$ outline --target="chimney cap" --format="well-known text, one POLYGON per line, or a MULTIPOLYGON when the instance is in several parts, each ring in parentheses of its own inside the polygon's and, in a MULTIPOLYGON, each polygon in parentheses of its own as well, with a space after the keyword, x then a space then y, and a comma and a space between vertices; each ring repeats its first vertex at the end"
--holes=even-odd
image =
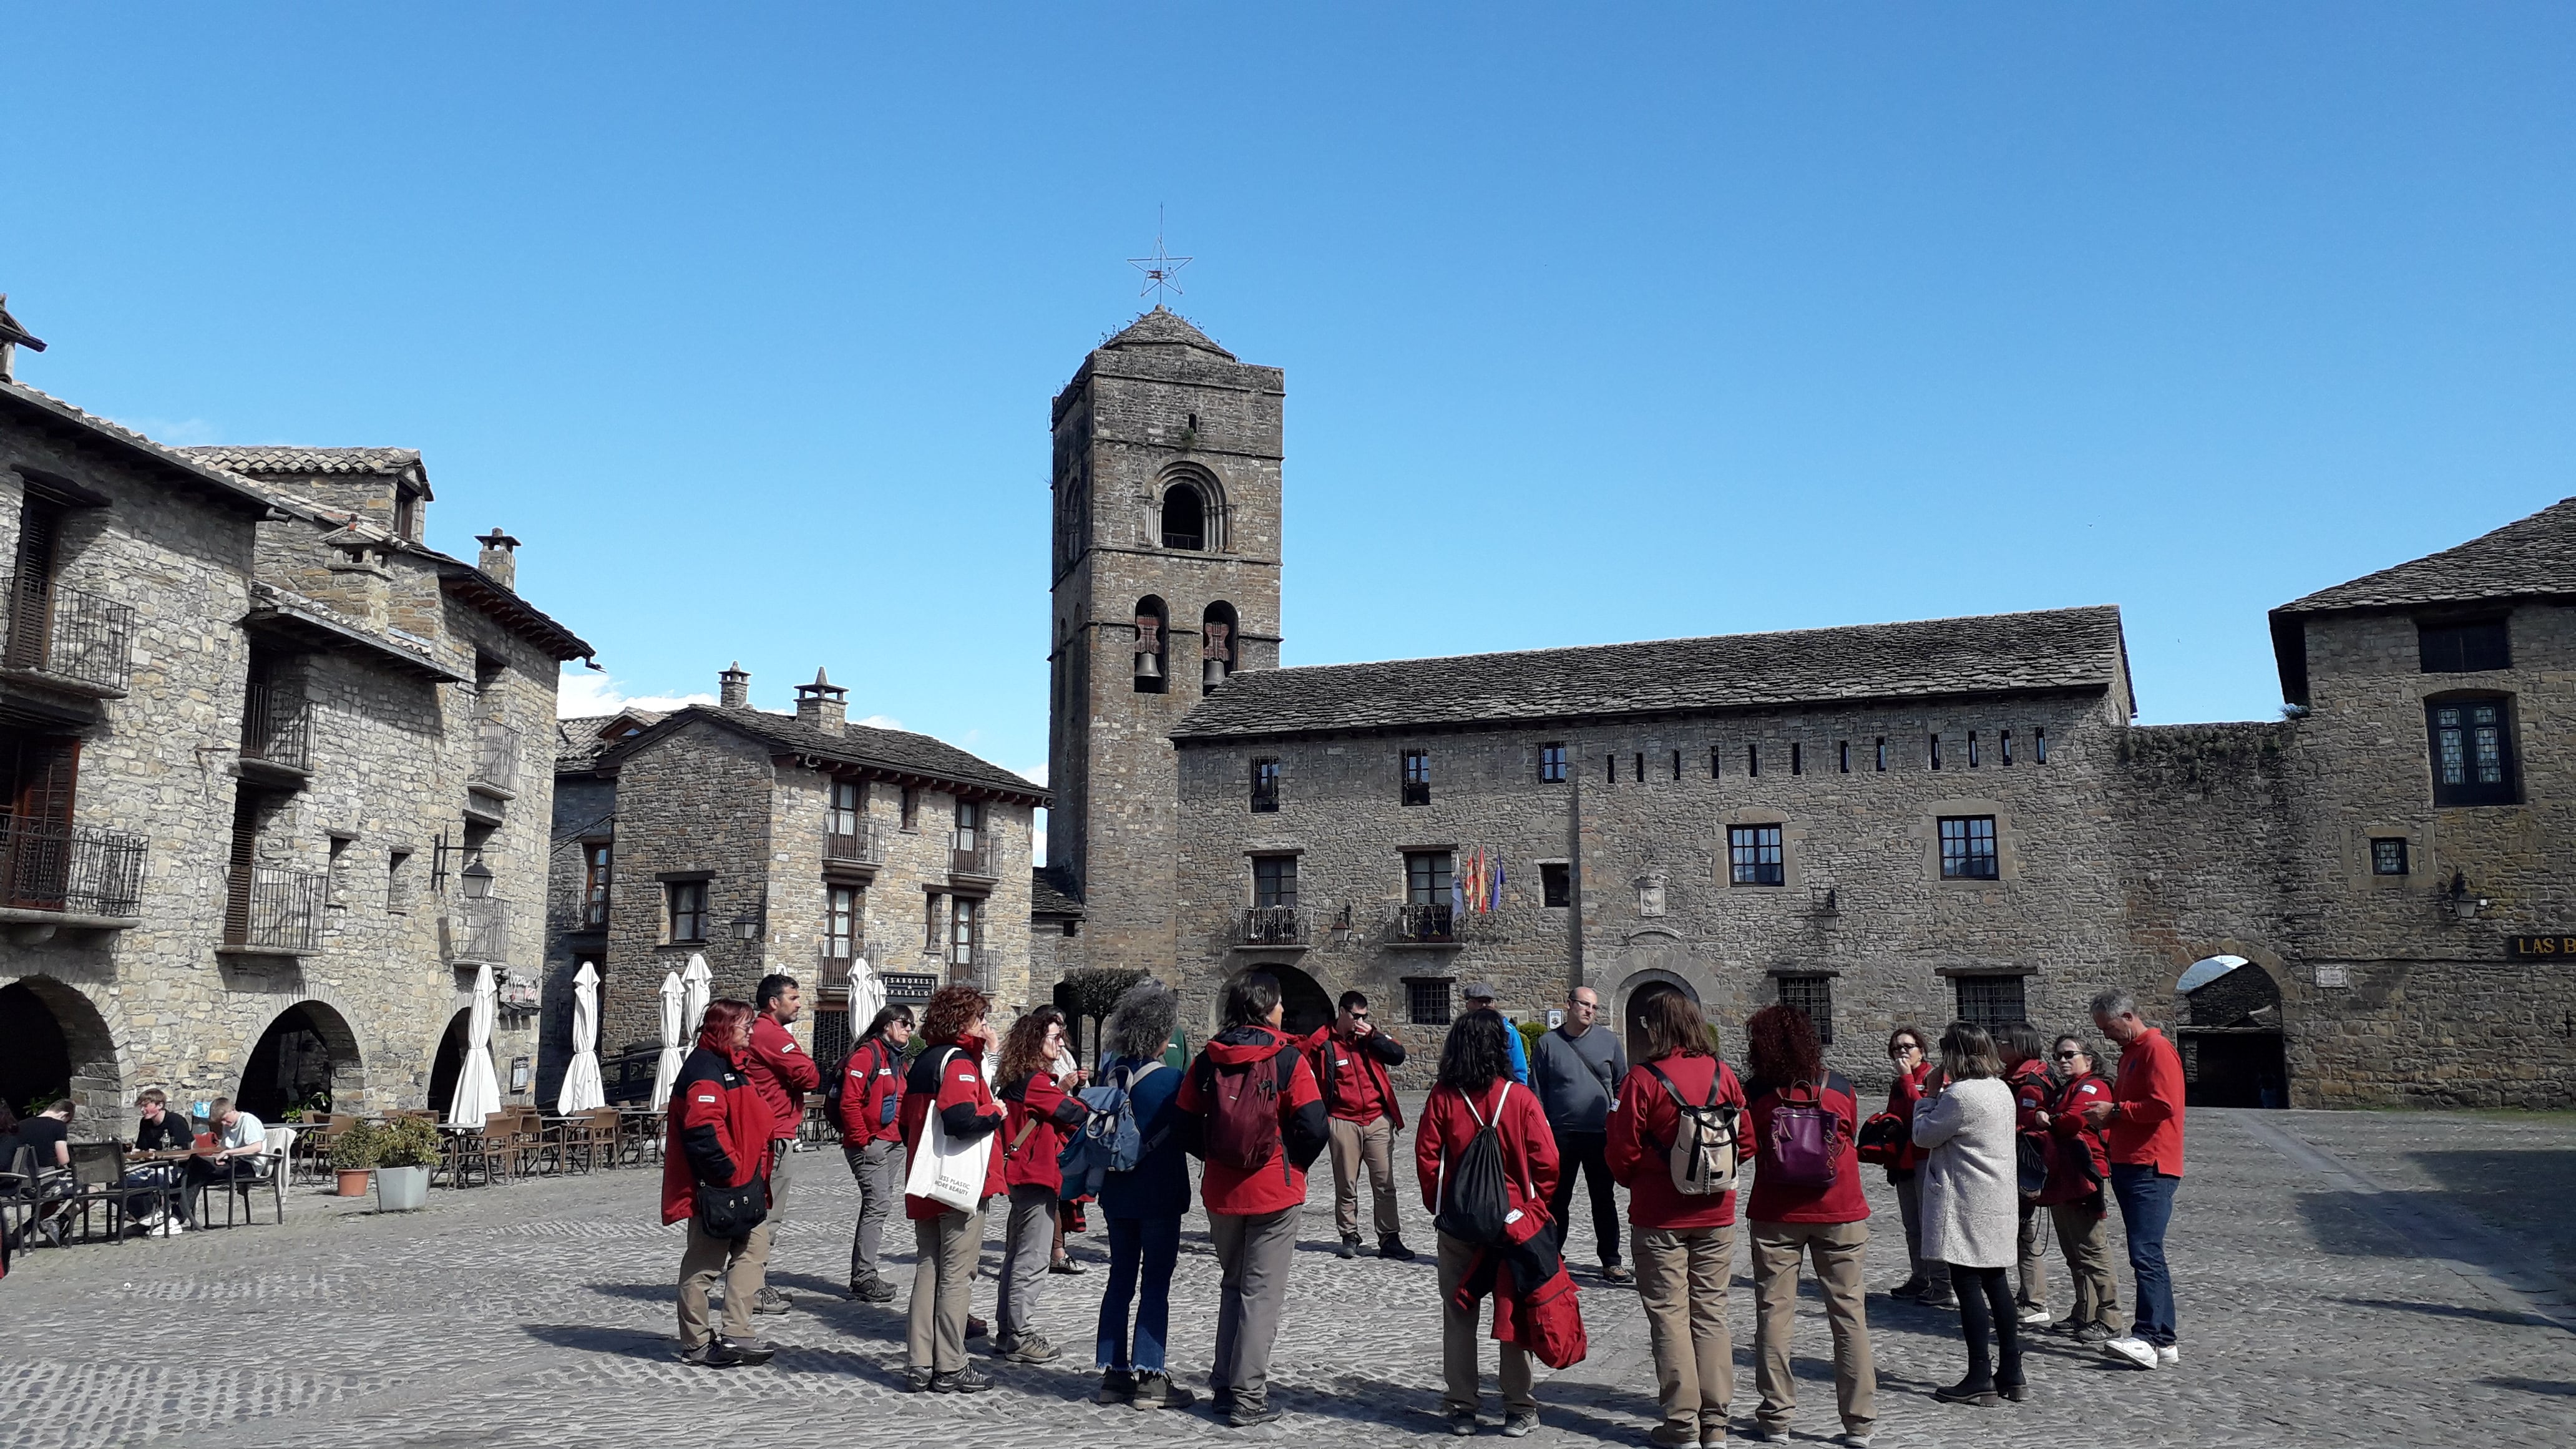
POLYGON ((0 292, 0 343, 27 347, 30 351, 41 352, 46 350, 46 344, 26 331, 6 309, 7 294, 0 292))
POLYGON ((831 684, 825 670, 819 667, 813 683, 797 686, 797 693, 800 698, 808 696, 845 696, 847 692, 845 688, 831 684))
POLYGON ((728 668, 720 672, 720 676, 730 676, 748 679, 749 671, 743 669, 738 660, 732 663, 728 668))
POLYGON ((507 534, 497 524, 489 534, 477 537, 475 541, 487 549, 514 549, 520 546, 522 541, 507 534))

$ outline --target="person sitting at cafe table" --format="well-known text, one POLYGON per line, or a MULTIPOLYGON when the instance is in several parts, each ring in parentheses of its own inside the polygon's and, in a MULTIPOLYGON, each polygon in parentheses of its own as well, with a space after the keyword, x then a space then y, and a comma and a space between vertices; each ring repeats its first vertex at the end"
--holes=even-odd
MULTIPOLYGON (((190 1152, 194 1142, 193 1122, 184 1114, 169 1108, 165 1092, 154 1087, 141 1093, 136 1102, 140 1115, 132 1149, 138 1154, 173 1154, 190 1152)), ((156 1201, 181 1169, 175 1160, 132 1163, 119 1185, 140 1190, 128 1199, 128 1216, 141 1222, 161 1205, 156 1201)), ((154 1231, 171 1236, 193 1227, 188 1193, 170 1194, 171 1216, 154 1231)))
POLYGON ((265 1126, 255 1115, 239 1110, 229 1098, 215 1098, 209 1111, 210 1141, 199 1142, 196 1154, 186 1161, 186 1198, 193 1201, 209 1183, 264 1179, 267 1170, 265 1126))

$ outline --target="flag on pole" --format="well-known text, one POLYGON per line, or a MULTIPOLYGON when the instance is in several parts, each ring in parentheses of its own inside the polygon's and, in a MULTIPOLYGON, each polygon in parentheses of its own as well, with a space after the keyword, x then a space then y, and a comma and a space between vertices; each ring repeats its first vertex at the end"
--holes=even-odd
POLYGON ((1505 871, 1502 863, 1498 858, 1494 864, 1491 885, 1491 904, 1488 910, 1498 910, 1505 881, 1505 871))

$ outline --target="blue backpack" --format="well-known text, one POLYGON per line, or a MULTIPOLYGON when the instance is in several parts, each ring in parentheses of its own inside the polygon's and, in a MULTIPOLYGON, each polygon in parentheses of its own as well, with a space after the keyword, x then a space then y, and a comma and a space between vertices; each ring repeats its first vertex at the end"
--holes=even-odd
POLYGON ((1077 1094, 1085 1109, 1085 1121, 1069 1138, 1058 1159, 1063 1175, 1062 1196, 1067 1199, 1097 1195, 1104 1174, 1131 1171, 1159 1141, 1146 1142, 1136 1121, 1131 1098, 1132 1084, 1164 1066, 1157 1060, 1115 1070, 1108 1079, 1077 1094))

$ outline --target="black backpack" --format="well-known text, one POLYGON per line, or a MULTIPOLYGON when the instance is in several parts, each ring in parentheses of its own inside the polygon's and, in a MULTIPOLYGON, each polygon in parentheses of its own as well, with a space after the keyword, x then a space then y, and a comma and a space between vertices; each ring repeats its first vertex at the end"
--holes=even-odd
POLYGON ((1512 1083, 1506 1080, 1496 1099, 1494 1120, 1488 1122, 1461 1092, 1461 1097, 1480 1128, 1453 1165, 1444 1159, 1440 1167, 1435 1224, 1437 1231, 1466 1243, 1480 1245, 1502 1242, 1511 1208, 1498 1123, 1512 1083))

